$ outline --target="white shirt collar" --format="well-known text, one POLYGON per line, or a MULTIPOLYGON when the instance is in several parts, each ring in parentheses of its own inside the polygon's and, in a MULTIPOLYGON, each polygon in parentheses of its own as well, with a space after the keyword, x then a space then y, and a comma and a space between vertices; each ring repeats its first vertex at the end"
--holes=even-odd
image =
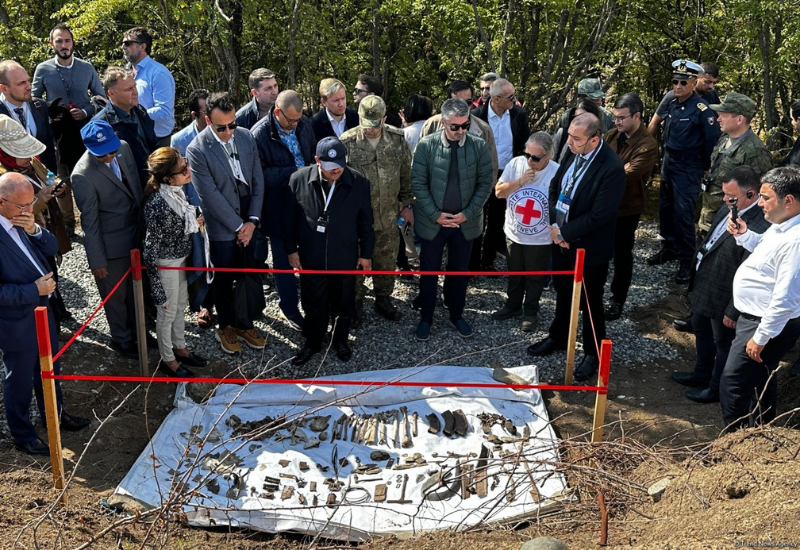
POLYGON ((331 114, 327 107, 325 108, 327 116, 329 120, 332 124, 339 124, 343 122, 345 122, 345 115, 342 116, 341 120, 336 120, 331 114))
POLYGON ((12 223, 8 219, 1 215, 0 216, 0 224, 2 227, 6 232, 10 232, 13 228, 14 227, 12 223))
POLYGON ((57 68, 70 69, 73 67, 75 60, 74 54, 71 58, 70 64, 65 66, 60 64, 58 60, 58 55, 53 58, 57 68))
POLYGON ((211 133, 216 140, 225 148, 226 143, 230 143, 233 147, 234 144, 235 134, 231 136, 231 139, 227 142, 222 141, 219 137, 217 133, 211 128, 211 133))
POLYGON ((491 108, 491 104, 489 104, 488 108, 487 106, 488 112, 488 117, 491 118, 496 118, 502 120, 507 119, 505 118, 510 118, 510 113, 508 110, 504 111, 503 115, 497 115, 497 113, 491 108))
POLYGON ((782 233, 789 231, 792 228, 800 223, 800 214, 799 214, 781 223, 776 226, 776 230, 782 233))
POLYGON ((0 101, 4 102, 9 108, 9 109, 13 110, 18 108, 22 108, 25 114, 27 115, 27 108, 28 110, 27 102, 23 102, 21 106, 17 106, 11 103, 7 99, 5 95, 1 92, 0 93, 0 101))

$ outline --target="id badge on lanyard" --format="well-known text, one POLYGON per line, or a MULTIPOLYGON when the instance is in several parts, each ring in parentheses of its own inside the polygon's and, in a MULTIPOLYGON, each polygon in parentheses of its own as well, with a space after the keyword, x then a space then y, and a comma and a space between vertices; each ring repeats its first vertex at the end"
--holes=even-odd
POLYGON ((326 195, 325 191, 321 188, 325 203, 323 214, 318 218, 317 223, 316 231, 320 233, 326 233, 328 224, 328 217, 327 210, 330 203, 335 190, 335 182, 331 184, 330 192, 326 195))

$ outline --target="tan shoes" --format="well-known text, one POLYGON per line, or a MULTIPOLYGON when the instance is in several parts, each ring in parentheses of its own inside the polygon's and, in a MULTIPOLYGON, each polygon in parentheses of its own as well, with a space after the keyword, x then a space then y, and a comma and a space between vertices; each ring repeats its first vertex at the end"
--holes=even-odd
POLYGON ((262 349, 266 346, 267 340, 254 328, 246 330, 236 328, 235 333, 239 339, 252 348, 257 349, 262 349))
POLYGON ((230 354, 241 352, 241 345, 238 339, 237 332, 232 326, 228 326, 222 329, 218 329, 215 334, 216 338, 220 343, 223 351, 230 354))

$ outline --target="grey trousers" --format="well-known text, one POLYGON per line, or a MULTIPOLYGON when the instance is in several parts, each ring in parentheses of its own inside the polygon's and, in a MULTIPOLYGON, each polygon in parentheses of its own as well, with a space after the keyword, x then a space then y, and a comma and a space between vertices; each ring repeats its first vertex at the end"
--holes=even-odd
MULTIPOLYGON (((508 276, 506 307, 516 310, 524 307, 523 316, 538 316, 540 298, 544 287, 545 276, 540 275, 532 276, 508 276)), ((522 245, 507 239, 508 257, 508 271, 539 271, 546 270, 551 253, 551 245, 522 245)))
MULTIPOLYGON (((185 311, 188 305, 187 271, 160 270, 158 274, 167 299, 166 303, 157 307, 156 332, 160 355, 164 361, 175 361, 173 349, 186 349, 185 332, 185 311)), ((182 267, 187 265, 187 257, 175 259, 158 259, 159 266, 182 267)))
MULTIPOLYGON (((103 307, 109 324, 112 340, 118 344, 131 343, 135 340, 135 314, 132 281, 130 274, 103 307)), ((102 279, 95 278, 98 289, 102 299, 106 298, 131 265, 130 257, 107 260, 107 266, 108 275, 102 279)))

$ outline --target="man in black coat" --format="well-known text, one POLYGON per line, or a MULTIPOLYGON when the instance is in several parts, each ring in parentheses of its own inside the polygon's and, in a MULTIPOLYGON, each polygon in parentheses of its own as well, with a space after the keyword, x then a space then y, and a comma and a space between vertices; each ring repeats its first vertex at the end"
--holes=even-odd
MULTIPOLYGON (((363 176, 345 166, 346 150, 338 138, 330 137, 322 140, 316 147, 316 165, 302 168, 291 176, 287 195, 286 208, 292 235, 286 242, 289 262, 294 269, 335 270, 371 269, 371 259, 375 241, 369 183, 363 176)), ((338 358, 347 362, 352 355, 348 342, 349 329, 355 306, 356 275, 330 275, 304 274, 300 276, 302 303, 306 315, 303 330, 306 341, 304 347, 292 361, 294 365, 304 365, 321 349, 329 319, 334 318, 332 342, 338 358)))
MULTIPOLYGON (((593 114, 585 113, 576 117, 570 124, 567 143, 570 150, 550 184, 549 192, 551 235, 553 242, 552 268, 557 271, 574 269, 576 250, 582 247, 585 251, 583 278, 584 286, 580 307, 583 312, 582 337, 584 358, 574 373, 575 381, 584 382, 596 373, 599 365, 597 345, 606 337, 604 311, 602 298, 610 261, 614 251, 614 236, 617 214, 625 189, 625 171, 621 160, 602 140, 603 123, 593 114)), ((552 281, 557 294, 555 317, 550 327, 548 337, 526 349, 531 356, 544 356, 567 347, 571 308, 572 278, 565 276, 555 276, 552 281)))
MULTIPOLYGON (((309 120, 302 114, 303 102, 295 90, 285 90, 278 95, 273 110, 255 124, 251 131, 257 146, 264 177, 265 191, 261 217, 264 234, 270 238, 274 269, 290 269, 284 241, 292 235, 284 215, 285 210, 284 195, 293 173, 302 167, 313 165, 316 144, 309 120)), ((297 306, 299 301, 295 279, 292 274, 275 274, 280 309, 290 326, 296 330, 301 330, 304 320, 297 306)))
POLYGON ((341 81, 333 78, 326 78, 321 81, 319 91, 322 108, 310 120, 316 141, 320 141, 326 137, 340 137, 345 131, 359 126, 360 122, 358 112, 346 106, 346 90, 341 81))
POLYGON ((726 229, 732 205, 731 199, 735 199, 738 215, 747 225, 748 229, 757 233, 763 233, 770 225, 757 205, 760 182, 758 173, 749 166, 744 165, 736 168, 729 173, 727 182, 722 184, 725 204, 715 215, 708 233, 696 252, 693 277, 690 286, 692 310, 692 324, 696 345, 696 364, 693 372, 673 372, 672 379, 681 384, 696 388, 686 392, 686 398, 701 403, 718 403, 720 378, 735 335, 735 329, 739 314, 733 304, 733 279, 738 267, 749 254, 746 249, 737 245, 735 239, 726 229))
MULTIPOLYGON (((512 83, 502 77, 491 83, 490 93, 491 99, 472 112, 475 116, 488 123, 492 130, 497 154, 498 170, 495 179, 496 182, 511 159, 524 153, 526 141, 531 134, 525 112, 516 102, 515 88, 512 83)), ((506 249, 503 227, 506 213, 506 200, 497 198, 493 192, 484 206, 485 235, 474 240, 470 268, 493 271, 496 254, 506 249)))

